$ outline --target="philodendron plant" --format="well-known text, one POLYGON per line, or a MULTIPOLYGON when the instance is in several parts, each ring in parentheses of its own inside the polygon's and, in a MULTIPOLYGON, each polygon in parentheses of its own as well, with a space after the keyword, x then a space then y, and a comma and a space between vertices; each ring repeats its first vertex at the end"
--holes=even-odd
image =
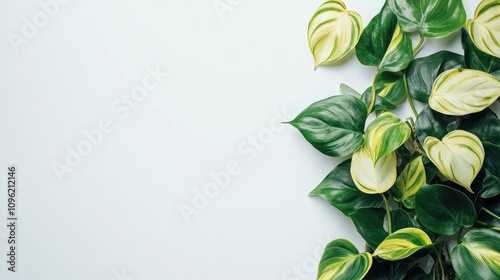
POLYGON ((334 168, 311 194, 322 198, 353 220, 354 226, 367 243, 362 253, 349 240, 336 239, 327 245, 319 265, 318 280, 341 279, 500 279, 500 121, 490 106, 500 98, 500 0, 485 0, 479 3, 473 17, 468 19, 461 0, 387 0, 379 12, 363 30, 361 15, 348 9, 342 0, 331 0, 321 5, 310 20, 308 31, 309 45, 317 67, 342 59, 354 50, 360 64, 376 67, 376 74, 370 87, 361 94, 345 84, 340 85, 340 94, 313 103, 290 122, 317 150, 328 156, 337 157, 352 156, 334 168), (461 34, 463 55, 444 50, 425 57, 415 57, 425 40, 461 34), (405 100, 410 103, 414 116, 404 116, 404 121, 392 112, 405 100), (425 105, 419 113, 414 105, 414 99, 425 105), (421 39, 414 43, 410 37, 415 35, 421 39))

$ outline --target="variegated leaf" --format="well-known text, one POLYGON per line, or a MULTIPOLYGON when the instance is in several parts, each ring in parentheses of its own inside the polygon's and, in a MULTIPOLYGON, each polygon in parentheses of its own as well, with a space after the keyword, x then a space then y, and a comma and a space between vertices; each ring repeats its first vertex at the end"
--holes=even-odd
POLYGON ((484 148, 479 138, 473 134, 462 130, 456 130, 447 134, 441 141, 434 137, 430 136, 425 139, 423 146, 429 158, 444 176, 456 183, 466 188, 469 192, 473 192, 471 188, 472 182, 479 172, 483 164, 485 155, 484 148))
POLYGON ((393 233, 386 238, 377 248, 373 254, 373 256, 378 256, 383 259, 391 261, 400 260, 406 258, 410 256, 417 251, 423 248, 427 247, 432 244, 432 242, 428 235, 423 231, 417 228, 404 228, 393 233))
POLYGON ((414 196, 421 187, 426 181, 425 167, 422 160, 422 156, 419 156, 407 164, 406 166, 397 179, 392 193, 394 198, 396 202, 402 202, 409 208, 413 208, 413 205, 407 205, 406 204, 405 201, 410 198, 414 196))
POLYGON ((495 77, 490 74, 481 71, 468 69, 451 69, 440 74, 434 82, 429 100, 429 106, 434 110, 447 115, 459 116, 482 111, 496 101, 500 96, 500 81, 495 77))
POLYGON ((496 0, 483 0, 476 9, 474 19, 469 19, 466 24, 466 28, 470 35, 472 40, 477 48, 486 53, 496 57, 500 57, 500 1, 496 0))
POLYGON ((398 18, 398 22, 405 32, 413 32, 418 31, 424 36, 434 38, 445 37, 462 27, 465 23, 466 19, 466 13, 463 5, 462 0, 389 0, 388 2, 392 10, 398 18))
POLYGON ((398 73, 388 72, 383 72, 378 75, 375 79, 376 94, 382 97, 386 100, 393 104, 399 104, 405 100, 406 94, 404 79, 403 75, 399 71, 398 73))
POLYGON ((391 10, 387 3, 386 3, 381 10, 370 22, 363 31, 360 40, 356 47, 356 55, 359 61, 364 65, 371 66, 375 66, 381 70, 396 72, 406 68, 413 58, 413 54, 411 38, 402 31, 396 17, 391 10))
POLYGON ((324 252, 320 262, 317 279, 320 280, 329 280, 333 279, 342 280, 357 280, 362 279, 368 273, 373 261, 371 254, 367 252, 365 253, 360 253, 354 245, 350 241, 343 239, 337 239, 328 244, 324 252))
POLYGON ((355 47, 361 35, 362 27, 362 20, 360 15, 353 11, 347 10, 343 1, 339 0, 327 1, 318 8, 309 23, 308 30, 308 34, 309 46, 315 61, 315 67, 331 62, 339 60, 355 47))
POLYGON ((363 192, 369 194, 380 194, 389 190, 396 180, 397 174, 396 166, 397 161, 395 152, 391 152, 386 156, 382 158, 376 163, 373 162, 365 145, 364 145, 353 154, 351 168, 351 174, 354 182, 358 189, 363 192))
POLYGON ((378 163, 378 160, 399 148, 410 137, 411 133, 410 127, 400 120, 397 116, 390 112, 384 112, 369 124, 366 130, 366 146, 374 163, 378 163))
POLYGON ((460 278, 461 279, 500 279, 500 233, 490 229, 475 229, 466 233, 461 243, 459 244, 453 249, 451 259, 453 267, 460 278))

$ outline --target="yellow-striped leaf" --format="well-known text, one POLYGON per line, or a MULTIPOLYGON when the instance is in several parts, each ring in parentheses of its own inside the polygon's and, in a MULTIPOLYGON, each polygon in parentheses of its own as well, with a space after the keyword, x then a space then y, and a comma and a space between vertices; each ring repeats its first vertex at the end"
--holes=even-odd
POLYGON ((479 172, 483 164, 485 155, 484 148, 479 138, 473 134, 462 130, 455 130, 443 137, 442 141, 429 135, 425 140, 423 146, 429 158, 444 176, 456 183, 466 188, 469 192, 473 192, 471 188, 472 182, 479 172))
POLYGON ((461 243, 454 247, 451 258, 453 267, 460 278, 461 279, 500 279, 500 233, 490 229, 474 229, 465 234, 461 243))
POLYGON ((362 27, 362 20, 360 15, 353 11, 347 10, 343 1, 339 0, 327 1, 320 6, 315 13, 309 23, 308 30, 308 34, 309 46, 314 58, 316 67, 323 64, 339 60, 355 47, 361 35, 362 27))
POLYGON ((370 22, 363 31, 356 48, 356 55, 359 61, 364 65, 371 66, 375 66, 381 70, 386 71, 396 72, 406 68, 413 58, 413 54, 412 45, 410 37, 403 32, 398 22, 397 18, 393 13, 387 3, 386 3, 381 10, 370 22))
POLYGON ((406 258, 410 256, 417 251, 423 248, 427 247, 432 244, 432 242, 428 235, 423 231, 417 228, 404 228, 393 233, 386 238, 377 248, 373 254, 373 256, 378 256, 383 259, 391 261, 400 260, 406 258))
POLYGON ((373 162, 365 145, 364 145, 356 151, 355 151, 352 158, 351 171, 351 175, 356 186, 360 191, 369 194, 380 194, 389 190, 396 180, 397 174, 396 166, 397 161, 395 152, 391 152, 386 156, 382 158, 376 163, 373 162))
POLYGON ((366 145, 372 160, 376 164, 378 160, 399 148, 411 135, 411 131, 410 127, 401 121, 397 116, 390 112, 384 112, 378 116, 375 120, 370 123, 366 130, 366 145))
POLYGON ((399 202, 403 202, 407 208, 414 208, 412 204, 407 206, 406 200, 414 196, 421 187, 426 181, 425 167, 422 160, 422 156, 420 156, 408 163, 397 179, 392 193, 395 201, 399 202))
POLYGON ((368 272, 372 265, 373 260, 370 253, 360 253, 354 245, 350 241, 343 239, 337 239, 328 244, 324 252, 320 262, 317 279, 320 280, 329 280, 333 279, 340 280, 355 280, 362 279, 368 272))
POLYGON ((446 71, 439 75, 434 82, 429 100, 429 106, 434 110, 447 115, 460 116, 482 111, 496 101, 500 96, 500 81, 492 75, 481 71, 468 69, 453 69, 446 71))
POLYGON ((483 0, 476 9, 474 19, 469 19, 466 24, 466 28, 469 33, 474 44, 477 48, 486 53, 496 57, 500 57, 500 1, 496 0, 483 0))

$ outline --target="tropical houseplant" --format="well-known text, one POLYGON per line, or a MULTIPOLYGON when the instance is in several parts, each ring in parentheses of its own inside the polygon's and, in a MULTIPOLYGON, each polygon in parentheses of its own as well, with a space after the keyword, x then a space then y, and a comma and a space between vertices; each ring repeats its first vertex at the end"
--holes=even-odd
POLYGON ((310 194, 322 198, 352 219, 355 227, 366 243, 363 253, 346 239, 337 239, 327 245, 319 265, 317 280, 340 279, 500 279, 500 121, 490 106, 500 98, 500 0, 484 0, 479 3, 473 17, 468 18, 461 0, 387 0, 377 15, 363 28, 361 16, 357 12, 349 10, 342 0, 331 0, 322 4, 313 15, 308 28, 309 45, 317 67, 333 63, 353 51, 361 64, 376 68, 376 75, 367 90, 360 94, 346 84, 340 84, 340 94, 313 103, 290 122, 319 152, 332 157, 351 156, 335 167, 310 194), (447 37, 460 31, 463 53, 459 54, 444 50, 425 57, 416 56, 426 39, 447 37), (404 101, 410 104, 414 115, 403 119, 392 112, 404 101), (426 105, 418 112, 414 100, 426 105), (417 34, 420 40, 414 44, 411 39, 412 34, 417 34))

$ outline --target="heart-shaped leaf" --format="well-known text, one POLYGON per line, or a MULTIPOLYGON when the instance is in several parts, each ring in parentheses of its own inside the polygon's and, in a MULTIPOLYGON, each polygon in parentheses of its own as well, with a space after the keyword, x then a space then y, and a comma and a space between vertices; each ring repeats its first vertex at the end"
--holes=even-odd
POLYGON ((356 54, 359 61, 364 65, 377 67, 381 70, 395 72, 402 70, 412 61, 413 55, 411 39, 403 32, 397 22, 397 18, 392 12, 386 3, 379 14, 374 17, 363 31, 356 48, 356 54))
POLYGON ((340 210, 344 215, 348 216, 352 215, 355 211, 360 209, 380 206, 382 202, 382 196, 375 196, 363 193, 357 188, 352 179, 350 170, 351 166, 351 160, 349 159, 336 166, 318 186, 309 194, 313 196, 318 196, 322 198, 330 204, 340 210))
POLYGON ((493 56, 483 52, 476 47, 472 41, 466 29, 462 29, 462 46, 464 50, 465 64, 466 68, 471 69, 479 70, 491 74, 500 80, 500 58, 493 56))
POLYGON ((432 89, 432 86, 436 78, 443 72, 447 70, 460 68, 464 68, 464 56, 448 51, 441 51, 431 55, 413 60, 406 69, 406 79, 410 96, 414 99, 427 104, 432 89))
MULTIPOLYGON (((381 208, 364 208, 356 211, 350 216, 358 232, 368 244, 371 248, 375 249, 388 235, 387 231, 384 228, 384 222, 386 215, 386 210, 381 208)), ((378 197, 382 199, 380 195, 369 195, 371 196, 378 197)))
POLYGON ((395 201, 399 202, 403 202, 407 208, 413 208, 413 205, 406 205, 405 201, 410 198, 414 196, 420 188, 426 181, 425 169, 421 155, 407 164, 397 179, 395 184, 395 188, 391 189, 395 201))
POLYGON ((454 247, 451 256, 452 265, 460 279, 500 279, 500 233, 489 229, 475 229, 466 233, 463 238, 461 243, 454 247))
POLYGON ((400 25, 405 32, 420 32, 423 36, 433 38, 445 37, 462 27, 466 21, 466 14, 465 9, 461 0, 389 0, 390 7, 397 17, 400 25))
POLYGON ((410 256, 417 251, 423 248, 427 247, 432 244, 432 242, 427 234, 423 231, 419 229, 415 228, 405 228, 395 232, 387 237, 377 248, 373 254, 373 256, 378 256, 383 259, 391 261, 401 260, 410 256))
POLYGON ((446 135, 441 141, 434 137, 427 137, 424 143, 424 149, 429 158, 444 176, 456 183, 464 187, 472 194, 471 184, 479 172, 484 161, 484 148, 479 138, 473 134, 462 130, 455 130, 446 135))
POLYGON ((476 8, 474 19, 469 19, 466 24, 466 28, 470 35, 472 40, 477 48, 483 52, 496 57, 500 57, 500 42, 498 38, 500 38, 500 17, 498 16, 500 13, 500 2, 497 0, 483 0, 476 8))
POLYGON ((406 124, 400 120, 397 116, 390 112, 384 112, 369 124, 366 130, 366 146, 370 154, 372 160, 375 164, 383 157, 394 151, 406 142, 411 135, 411 128, 406 124))
POLYGON ((393 104, 399 104, 404 101, 406 95, 406 91, 404 82, 404 78, 401 72, 394 73, 392 72, 382 72, 375 78, 375 82, 376 94, 382 97, 386 100, 393 104))
POLYGON ((337 239, 328 244, 324 252, 320 262, 317 279, 320 280, 329 280, 333 279, 342 280, 357 280, 362 279, 368 273, 373 261, 372 256, 368 253, 360 253, 350 241, 343 239, 337 239))
POLYGON ((339 60, 355 47, 361 35, 362 27, 362 20, 360 15, 353 11, 347 10, 343 1, 339 0, 327 1, 318 8, 309 22, 308 33, 309 46, 315 61, 315 67, 331 62, 339 60))
POLYGON ((395 181, 397 176, 397 172, 396 167, 397 161, 395 152, 391 152, 386 156, 382 158, 376 163, 373 162, 367 149, 364 145, 354 152, 352 157, 351 172, 352 178, 357 188, 362 192, 368 194, 380 194, 385 192, 391 188, 395 181))
POLYGON ((351 96, 341 95, 331 97, 314 103, 307 108, 296 117, 290 124, 297 128, 307 140, 317 149, 324 154, 335 157, 348 155, 352 153, 364 143, 363 133, 367 114, 367 109, 363 102, 358 98, 351 96))
POLYGON ((408 214, 411 218, 416 228, 418 228, 424 231, 430 238, 432 240, 435 242, 438 238, 440 236, 436 233, 425 227, 418 219, 418 217, 416 211, 411 211, 413 212, 408 212, 408 214))
MULTIPOLYGON (((372 110, 373 111, 377 112, 378 111, 383 111, 394 110, 398 107, 388 101, 383 97, 377 94, 375 96, 375 103, 372 110)), ((371 102, 372 94, 372 88, 370 87, 362 94, 361 99, 365 104, 368 107, 371 102)))
POLYGON ((478 70, 462 69, 452 69, 444 72, 435 80, 429 100, 429 105, 435 110, 444 114, 459 116, 482 111, 496 101, 500 96, 500 81, 495 77, 490 74, 478 70))
POLYGON ((474 206, 468 197, 462 193, 447 186, 443 185, 424 185, 417 193, 415 199, 415 207, 418 219, 425 227, 437 233, 445 235, 451 235, 457 233, 461 227, 467 227, 472 226, 477 218, 477 215, 474 206))

